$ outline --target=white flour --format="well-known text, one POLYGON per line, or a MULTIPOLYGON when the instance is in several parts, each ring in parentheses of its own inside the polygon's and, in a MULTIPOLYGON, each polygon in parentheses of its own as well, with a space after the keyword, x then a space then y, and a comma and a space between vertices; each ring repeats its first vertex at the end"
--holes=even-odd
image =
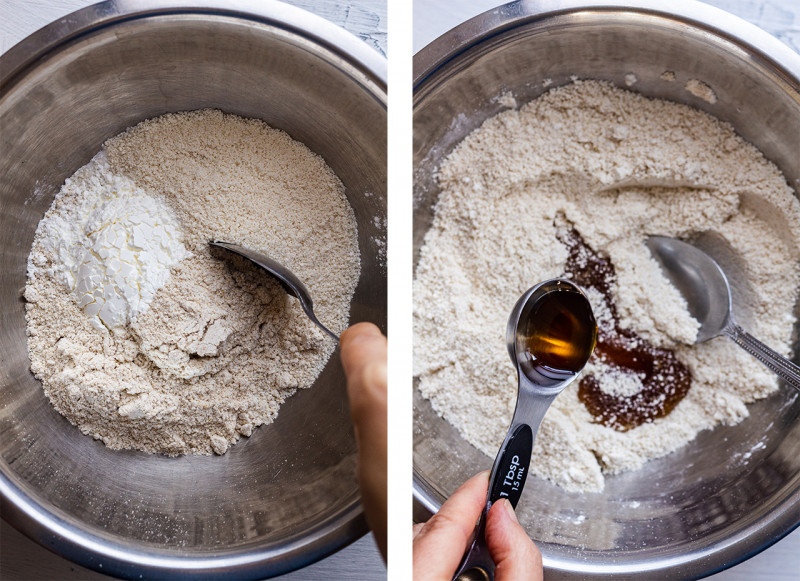
POLYGON ((76 301, 97 329, 124 326, 137 315, 147 309, 157 290, 163 286, 169 276, 169 269, 188 254, 181 242, 180 229, 165 203, 149 196, 130 180, 111 173, 104 155, 100 154, 92 163, 97 169, 92 172, 86 188, 78 191, 73 203, 63 207, 61 212, 52 214, 40 226, 42 248, 52 256, 57 256, 51 272, 67 289, 75 294, 76 301))
MULTIPOLYGON (((272 129, 263 123, 209 110, 165 116, 144 122, 106 143, 102 153, 65 183, 37 231, 29 261, 29 276, 26 288, 29 351, 32 369, 56 409, 82 430, 113 448, 131 448, 170 455, 224 453, 230 444, 276 417, 280 404, 297 389, 311 386, 336 346, 304 316, 295 298, 289 298, 277 282, 242 260, 221 260, 213 256, 206 242, 216 239, 239 243, 268 254, 292 269, 309 288, 320 320, 338 333, 348 324, 350 301, 359 277, 360 264, 355 220, 340 181, 319 157, 281 131, 272 129), (48 224, 70 219, 89 196, 103 197, 109 183, 126 183, 170 208, 181 228, 188 255, 176 263, 147 308, 131 313, 129 324, 97 328, 55 274, 63 265, 62 257, 49 241, 48 224)), ((114 224, 141 223, 135 219, 114 224)))
MULTIPOLYGON (((692 373, 691 390, 669 415, 624 432, 597 423, 578 398, 577 381, 555 400, 536 439, 533 471, 570 490, 600 491, 606 474, 636 468, 689 442, 701 430, 741 421, 748 413, 745 404, 775 391, 777 379, 758 362, 724 337, 690 347, 698 328, 677 291, 666 281, 643 242, 653 234, 689 239, 699 234, 711 235, 739 265, 737 321, 778 351, 788 354, 794 321, 793 309, 799 283, 800 205, 776 168, 724 123, 686 106, 646 98, 599 82, 580 81, 551 91, 518 110, 505 111, 486 121, 457 147, 441 167, 438 178, 441 189, 434 220, 421 251, 414 282, 414 362, 420 390, 438 413, 460 430, 463 437, 492 458, 503 439, 516 399, 516 378, 506 350, 504 335, 508 314, 521 293, 539 281, 564 275, 568 249, 556 238, 560 227, 573 226, 589 247, 609 257, 616 270, 616 283, 611 290, 621 325, 658 347, 670 348, 692 373)), ((640 389, 635 377, 603 375, 600 362, 593 360, 585 372, 599 374, 602 391, 629 397, 640 389)), ((598 318, 610 317, 608 306, 594 293, 589 293, 598 318)))

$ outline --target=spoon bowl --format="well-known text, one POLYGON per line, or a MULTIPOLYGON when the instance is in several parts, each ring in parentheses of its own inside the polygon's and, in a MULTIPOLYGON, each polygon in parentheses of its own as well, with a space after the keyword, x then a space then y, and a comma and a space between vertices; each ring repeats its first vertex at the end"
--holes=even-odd
POLYGON ((530 384, 529 388, 538 391, 556 389, 560 392, 583 368, 594 349, 597 331, 596 324, 589 301, 581 290, 573 282, 563 279, 553 279, 534 286, 521 296, 511 313, 507 326, 506 339, 509 354, 520 375, 525 377, 530 384))
POLYGON ((800 368, 796 365, 745 331, 734 321, 730 287, 726 276, 715 260, 697 247, 676 239, 652 235, 645 242, 667 277, 678 290, 686 301, 689 312, 700 324, 696 340, 698 344, 723 335, 727 336, 794 388, 800 390, 800 368))
POLYGON ((303 310, 310 320, 325 333, 338 342, 339 337, 322 324, 315 315, 313 309, 313 302, 307 288, 299 278, 289 269, 280 263, 265 255, 239 245, 220 241, 210 241, 209 245, 227 250, 248 259, 260 267, 277 280, 287 292, 298 299, 303 310))
POLYGON ((704 342, 721 335, 732 321, 732 304, 730 288, 727 278, 719 265, 707 254, 695 246, 669 237, 652 236, 647 239, 646 244, 664 272, 686 301, 689 313, 701 324, 697 334, 696 342, 704 342))

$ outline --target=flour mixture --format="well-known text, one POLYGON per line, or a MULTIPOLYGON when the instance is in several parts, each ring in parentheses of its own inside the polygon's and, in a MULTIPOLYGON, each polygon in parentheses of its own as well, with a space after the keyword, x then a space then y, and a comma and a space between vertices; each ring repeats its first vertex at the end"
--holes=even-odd
POLYGON ((634 469, 691 441, 700 430, 741 421, 748 413, 746 404, 774 392, 778 381, 765 367, 724 337, 692 346, 698 327, 676 289, 665 278, 643 242, 649 234, 711 241, 735 271, 737 321, 775 349, 788 356, 794 322, 793 309, 800 282, 800 204, 775 166, 725 124, 690 107, 644 97, 600 82, 579 81, 550 91, 519 109, 500 112, 467 137, 442 164, 438 177, 441 193, 421 251, 414 282, 414 362, 422 395, 472 444, 493 458, 504 437, 516 398, 516 380, 504 340, 507 318, 518 296, 539 281, 564 275, 573 278, 587 290, 600 326, 620 333, 628 349, 663 358, 670 395, 652 391, 647 373, 592 357, 582 377, 557 398, 545 418, 535 444, 533 471, 569 490, 602 491, 605 474, 634 469), (594 405, 598 400, 618 406, 610 414, 594 405), (674 407, 664 415, 666 398, 674 407))
POLYGON ((114 449, 131 448, 170 455, 224 453, 232 443, 275 418, 283 401, 298 389, 311 386, 336 346, 306 318, 295 298, 288 297, 278 283, 246 262, 211 253, 207 241, 217 239, 237 243, 270 255, 293 270, 310 289, 319 318, 337 334, 348 325, 350 302, 361 271, 356 224, 341 183, 322 159, 284 133, 257 121, 206 110, 162 116, 142 123, 107 142, 96 157, 67 180, 38 228, 30 255, 26 289, 28 346, 32 369, 56 409, 83 431, 114 449))

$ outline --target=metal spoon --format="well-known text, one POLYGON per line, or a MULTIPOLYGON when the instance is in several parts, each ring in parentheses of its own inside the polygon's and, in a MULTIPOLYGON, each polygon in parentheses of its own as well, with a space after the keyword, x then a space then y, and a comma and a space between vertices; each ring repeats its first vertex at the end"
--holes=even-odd
POLYGON ((298 299, 303 310, 310 320, 334 340, 339 341, 338 337, 318 320, 313 311, 313 302, 306 287, 294 273, 284 266, 269 257, 238 245, 220 241, 209 241, 210 245, 224 249, 237 254, 250 260, 278 280, 286 291, 298 299))
POLYGON ((689 312, 700 324, 696 342, 700 343, 721 335, 727 336, 793 387, 800 390, 800 368, 749 334, 736 323, 733 317, 731 293, 727 278, 718 264, 707 254, 693 245, 668 237, 652 236, 645 242, 665 274, 686 300, 689 312))
POLYGON ((512 311, 507 326, 506 340, 509 353, 518 373, 518 393, 515 411, 506 437, 494 461, 485 508, 473 534, 467 551, 454 577, 462 581, 493 581, 495 567, 485 543, 485 530, 487 514, 493 503, 502 498, 507 498, 515 508, 527 477, 534 439, 544 415, 555 398, 583 369, 595 346, 597 331, 596 323, 588 299, 573 282, 562 279, 554 279, 535 286, 522 295, 512 311))

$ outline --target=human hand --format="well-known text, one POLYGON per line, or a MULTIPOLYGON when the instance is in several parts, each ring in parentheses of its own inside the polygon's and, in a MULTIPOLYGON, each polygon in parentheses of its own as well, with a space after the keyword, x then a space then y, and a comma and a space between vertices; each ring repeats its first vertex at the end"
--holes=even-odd
MULTIPOLYGON (((413 577, 415 581, 451 581, 454 574, 467 548, 467 544, 485 505, 488 486, 488 472, 482 472, 463 484, 426 523, 415 525, 413 541, 413 577)), ((541 554, 517 520, 513 509, 507 499, 501 499, 493 504, 487 516, 486 529, 486 540, 489 553, 496 565, 494 581, 542 581, 543 574, 541 554)))
POLYGON ((357 476, 366 517, 385 562, 387 551, 387 340, 373 323, 358 323, 345 330, 340 337, 341 360, 347 379, 347 387, 351 413, 358 449, 358 459, 357 476))

